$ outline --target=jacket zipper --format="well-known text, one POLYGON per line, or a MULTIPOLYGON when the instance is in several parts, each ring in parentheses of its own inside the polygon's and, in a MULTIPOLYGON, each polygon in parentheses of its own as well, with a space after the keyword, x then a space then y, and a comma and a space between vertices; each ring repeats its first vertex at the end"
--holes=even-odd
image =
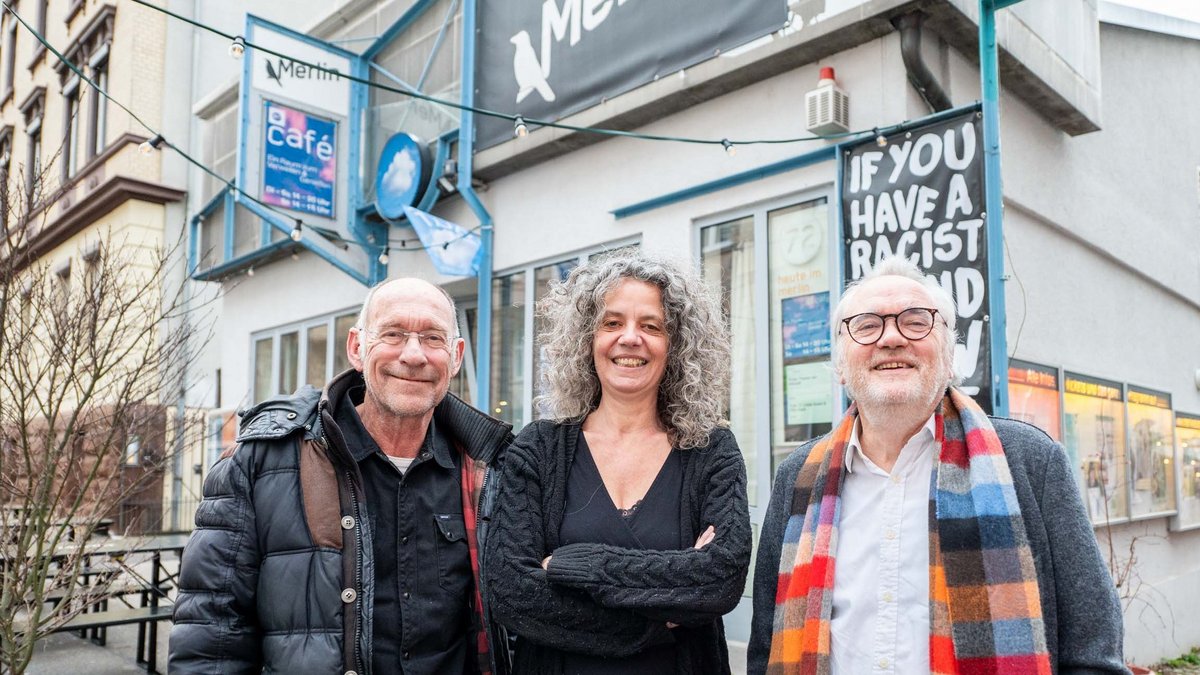
MULTIPOLYGON (((355 551, 356 555, 355 568, 355 590, 358 595, 358 601, 356 605, 356 610, 354 640, 354 651, 358 672, 363 673, 367 672, 364 665, 361 650, 361 638, 363 613, 361 609, 363 605, 362 594, 362 562, 363 556, 361 536, 355 536, 355 551)), ((359 528, 362 528, 361 515, 352 473, 347 470, 346 474, 350 492, 355 521, 359 528)))

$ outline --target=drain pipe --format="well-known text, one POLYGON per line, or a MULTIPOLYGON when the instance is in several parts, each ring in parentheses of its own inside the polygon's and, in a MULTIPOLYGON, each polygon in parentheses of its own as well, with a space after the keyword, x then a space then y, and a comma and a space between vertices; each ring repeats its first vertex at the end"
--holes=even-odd
POLYGON ((490 363, 492 335, 492 307, 493 223, 490 214, 482 203, 472 184, 474 136, 474 116, 467 108, 473 106, 475 87, 476 11, 477 0, 465 0, 463 4, 463 41, 461 75, 461 102, 464 106, 460 118, 457 164, 458 168, 457 189, 480 222, 481 253, 479 257, 477 313, 478 337, 473 349, 476 356, 476 375, 475 408, 486 411, 490 410, 490 363))
POLYGON ((892 19, 892 23, 900 33, 902 56, 908 79, 932 112, 948 111, 952 106, 950 99, 937 81, 922 57, 920 48, 921 42, 921 31, 924 15, 919 12, 911 12, 892 19))

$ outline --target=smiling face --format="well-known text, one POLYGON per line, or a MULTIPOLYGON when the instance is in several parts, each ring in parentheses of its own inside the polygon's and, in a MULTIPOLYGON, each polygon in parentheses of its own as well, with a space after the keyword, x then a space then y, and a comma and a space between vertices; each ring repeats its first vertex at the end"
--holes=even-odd
POLYGON ((605 296, 603 314, 593 338, 593 358, 603 396, 628 397, 646 397, 654 401, 666 367, 669 344, 660 288, 655 285, 635 279, 625 279, 605 296))
MULTIPOLYGON (((859 345, 846 334, 845 324, 837 326, 841 352, 837 366, 839 378, 850 396, 862 409, 869 410, 884 407, 910 406, 930 410, 941 397, 952 378, 952 365, 946 355, 945 345, 946 335, 942 317, 937 314, 933 331, 922 340, 910 340, 901 335, 892 319, 886 320, 883 334, 874 345, 859 345)), ((862 284, 845 309, 844 316, 849 317, 866 311, 881 315, 896 314, 912 307, 932 307, 936 305, 926 288, 916 281, 904 277, 887 275, 875 278, 862 284)))
POLYGON ((414 279, 398 279, 378 288, 371 298, 363 326, 350 331, 347 343, 348 356, 354 367, 363 373, 366 386, 364 405, 373 415, 399 417, 420 417, 428 414, 445 397, 450 380, 460 368, 464 345, 461 339, 449 339, 448 348, 422 348, 421 341, 414 337, 403 339, 396 346, 379 341, 378 334, 389 329, 414 332, 440 332, 449 337, 456 335, 450 305, 440 290, 426 282, 414 279))

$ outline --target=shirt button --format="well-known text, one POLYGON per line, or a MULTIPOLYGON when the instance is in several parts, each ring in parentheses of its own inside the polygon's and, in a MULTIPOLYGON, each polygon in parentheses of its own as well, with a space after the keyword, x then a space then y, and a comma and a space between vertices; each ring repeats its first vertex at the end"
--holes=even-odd
POLYGON ((894 540, 897 536, 894 530, 889 529, 885 533, 886 539, 890 540, 894 540))
POLYGON ((351 588, 345 588, 341 593, 341 598, 343 602, 348 604, 354 602, 357 596, 355 589, 351 588))
POLYGON ((889 667, 889 662, 887 658, 880 658, 878 661, 878 665, 881 669, 885 669, 889 667))
POLYGON ((407 544, 409 540, 409 536, 404 536, 400 539, 402 544, 407 544))
POLYGON ((352 516, 346 515, 341 520, 341 527, 346 530, 352 529, 355 525, 355 520, 352 516))
POLYGON ((410 598, 410 592, 406 591, 403 593, 403 597, 406 599, 410 598))
POLYGON ((410 653, 409 651, 405 651, 402 656, 403 659, 408 660, 410 657, 410 653))
POLYGON ((883 601, 886 602, 892 602, 894 598, 893 597, 892 593, 888 592, 884 592, 882 596, 883 601))
POLYGON ((902 479, 900 475, 898 474, 894 474, 892 475, 891 476, 891 481, 896 484, 897 484, 901 483, 902 479))

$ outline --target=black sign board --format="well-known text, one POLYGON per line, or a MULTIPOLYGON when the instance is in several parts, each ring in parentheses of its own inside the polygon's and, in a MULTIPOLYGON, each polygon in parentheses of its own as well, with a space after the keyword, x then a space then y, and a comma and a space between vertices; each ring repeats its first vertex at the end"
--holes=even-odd
POLYGON ((956 353, 956 371, 965 378, 962 387, 989 413, 993 405, 989 308, 987 231, 986 226, 982 118, 976 108, 951 118, 913 127, 884 137, 886 144, 875 139, 851 148, 842 156, 842 264, 845 283, 856 280, 878 261, 894 255, 907 256, 953 294, 957 305, 959 342, 956 353))
MULTIPOLYGON (((786 19, 786 3, 779 0, 512 0, 479 2, 475 103, 480 108, 538 119, 556 120, 741 45, 782 27, 786 19)), ((476 148, 483 149, 513 137, 512 121, 477 115, 476 148)))

